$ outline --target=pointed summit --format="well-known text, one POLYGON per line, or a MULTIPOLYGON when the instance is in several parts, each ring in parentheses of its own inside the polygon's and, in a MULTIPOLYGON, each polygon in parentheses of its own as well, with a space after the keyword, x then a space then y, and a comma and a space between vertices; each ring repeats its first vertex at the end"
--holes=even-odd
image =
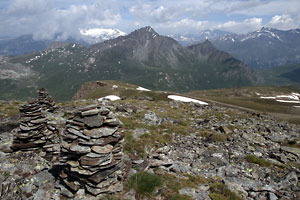
POLYGON ((148 39, 157 37, 158 36, 160 35, 152 28, 153 27, 147 26, 136 30, 129 35, 131 35, 135 37, 140 37, 148 39))
POLYGON ((209 46, 213 46, 215 48, 213 44, 207 39, 202 43, 202 45, 209 46))
POLYGON ((218 50, 217 50, 215 46, 208 40, 206 40, 202 43, 201 43, 187 47, 192 50, 198 54, 200 53, 200 55, 207 55, 212 53, 215 52, 220 51, 218 50))
POLYGON ((145 32, 156 33, 157 34, 153 28, 149 26, 145 26, 147 27, 143 27, 141 28, 136 30, 136 31, 141 32, 145 32))

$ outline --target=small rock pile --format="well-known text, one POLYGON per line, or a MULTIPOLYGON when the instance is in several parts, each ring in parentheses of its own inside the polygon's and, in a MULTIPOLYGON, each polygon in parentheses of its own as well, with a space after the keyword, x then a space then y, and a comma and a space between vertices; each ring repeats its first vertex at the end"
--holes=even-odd
POLYGON ((44 111, 53 112, 55 109, 55 103, 53 99, 44 88, 42 88, 38 90, 38 100, 41 106, 44 111))
POLYGON ((73 114, 73 115, 67 122, 66 130, 62 134, 62 150, 60 162, 65 165, 65 166, 60 175, 62 181, 73 194, 77 192, 79 189, 84 187, 86 192, 96 196, 100 196, 106 194, 112 194, 121 191, 123 187, 122 182, 124 175, 124 165, 122 149, 122 145, 124 134, 119 131, 118 127, 122 124, 109 109, 98 105, 93 105, 81 109, 73 114))
POLYGON ((39 95, 39 99, 30 100, 24 105, 20 107, 21 118, 19 126, 19 129, 15 135, 14 140, 12 145, 12 149, 16 151, 21 150, 26 151, 43 150, 44 154, 47 158, 51 159, 55 156, 59 155, 60 151, 60 144, 58 135, 58 131, 56 127, 50 124, 48 124, 48 120, 46 116, 46 111, 54 111, 55 103, 53 100, 43 88, 38 91, 39 95))
POLYGON ((14 138, 13 144, 12 145, 12 149, 15 150, 26 150, 30 151, 39 149, 40 148, 46 144, 48 134, 52 134, 52 132, 46 131, 47 129, 47 119, 42 112, 42 109, 39 103, 39 101, 35 100, 30 100, 26 103, 28 104, 22 105, 19 109, 21 114, 21 118, 18 132, 17 133, 14 138))

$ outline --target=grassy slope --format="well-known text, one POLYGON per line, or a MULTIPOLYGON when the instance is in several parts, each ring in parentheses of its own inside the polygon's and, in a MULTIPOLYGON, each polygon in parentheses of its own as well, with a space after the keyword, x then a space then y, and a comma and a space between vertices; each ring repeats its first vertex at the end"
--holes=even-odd
POLYGON ((262 75, 264 78, 266 83, 272 85, 284 85, 299 84, 300 82, 300 76, 296 76, 299 74, 300 64, 293 64, 295 65, 291 65, 279 66, 266 69, 260 70, 259 71, 262 75), (292 73, 295 71, 293 70, 298 70, 298 74, 292 73))
POLYGON ((103 80, 105 81, 100 81, 107 84, 106 86, 100 87, 92 91, 86 96, 85 95, 84 99, 95 99, 106 96, 111 95, 115 95, 121 97, 131 98, 140 97, 150 97, 156 100, 168 100, 167 97, 167 93, 156 91, 140 91, 135 89, 139 86, 132 84, 130 84, 118 81, 110 80, 103 80), (112 86, 117 84, 118 88, 113 90, 112 86))
MULTIPOLYGON (((250 87, 236 88, 226 89, 206 90, 189 92, 184 94, 184 96, 188 96, 196 98, 213 103, 217 103, 226 106, 238 108, 244 110, 249 110, 253 112, 262 112, 271 114, 280 119, 295 123, 300 123, 300 109, 292 107, 295 106, 299 106, 299 104, 283 103, 268 99, 261 99, 257 93, 259 93, 263 96, 275 96, 279 95, 290 94, 294 92, 300 93, 300 88, 296 86, 281 86, 283 87, 275 86, 263 87, 250 87)), ((157 100, 168 100, 167 95, 172 93, 168 93, 156 91, 144 92, 146 91, 138 91, 135 89, 139 86, 116 81, 102 81, 107 83, 108 85, 104 87, 100 87, 93 91, 85 97, 86 99, 93 98, 99 98, 108 95, 116 95, 121 97, 125 96, 129 98, 142 97, 151 97, 157 100), (115 90, 112 89, 112 85, 119 85, 119 88, 115 90)))
POLYGON ((209 101, 220 103, 223 105, 232 106, 247 110, 269 113, 282 120, 286 120, 290 122, 299 123, 300 125, 300 108, 295 108, 292 106, 299 106, 299 104, 283 103, 270 99, 262 99, 255 93, 259 93, 263 96, 273 96, 286 94, 290 94, 293 92, 300 92, 300 88, 296 86, 289 86, 281 87, 277 86, 271 87, 248 87, 232 89, 204 90, 206 91, 195 91, 187 93, 186 94, 191 96, 200 98, 209 101))

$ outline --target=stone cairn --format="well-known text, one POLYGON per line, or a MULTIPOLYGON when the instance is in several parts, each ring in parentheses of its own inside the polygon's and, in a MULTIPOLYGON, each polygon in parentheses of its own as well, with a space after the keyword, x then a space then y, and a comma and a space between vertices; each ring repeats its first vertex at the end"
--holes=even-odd
POLYGON ((44 101, 41 95, 37 101, 37 99, 29 100, 26 104, 22 105, 19 109, 21 116, 19 128, 17 132, 14 136, 12 147, 14 151, 22 150, 23 151, 33 151, 42 149, 45 154, 49 158, 56 155, 60 154, 58 131, 55 126, 48 124, 48 120, 45 116, 45 106, 43 105, 48 105, 46 110, 54 110, 49 106, 54 104, 53 102, 49 105, 49 99, 51 99, 43 89, 43 93, 44 101))
POLYGON ((44 111, 52 112, 54 111, 56 107, 55 106, 55 101, 53 99, 44 88, 42 88, 38 90, 38 100, 41 106, 44 111))
POLYGON ((46 131, 47 120, 42 112, 42 108, 37 100, 29 100, 26 104, 21 106, 19 109, 21 116, 21 118, 18 132, 17 133, 14 138, 13 144, 12 145, 12 149, 15 150, 36 150, 40 148, 46 144, 46 136, 44 135, 45 129, 46 131))
POLYGON ((124 134, 119 131, 121 123, 109 109, 98 105, 93 105, 80 109, 76 112, 73 115, 67 122, 66 129, 62 134, 62 149, 60 162, 65 166, 59 175, 68 190, 74 194, 81 188, 85 188, 85 192, 100 197, 106 194, 111 194, 122 191, 123 187, 122 183, 124 175, 125 167, 123 159, 122 145, 124 134))

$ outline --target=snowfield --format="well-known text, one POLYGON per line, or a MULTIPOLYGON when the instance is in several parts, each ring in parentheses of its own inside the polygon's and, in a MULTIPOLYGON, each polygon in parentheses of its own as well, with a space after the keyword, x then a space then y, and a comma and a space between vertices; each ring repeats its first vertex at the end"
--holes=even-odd
POLYGON ((151 90, 138 86, 140 87, 136 88, 136 90, 143 91, 151 91, 151 90))
MULTIPOLYGON (((275 97, 280 98, 287 98, 295 100, 299 100, 299 97, 295 95, 279 95, 275 97)), ((294 92, 293 94, 295 94, 294 92)))
POLYGON ((259 97, 262 99, 276 99, 276 97, 259 97))
POLYGON ((208 103, 194 99, 186 97, 175 95, 168 95, 168 98, 174 100, 184 102, 189 102, 198 103, 202 105, 208 105, 208 103))
POLYGON ((280 100, 276 100, 276 101, 284 103, 300 103, 300 101, 294 101, 280 100))
POLYGON ((107 29, 95 28, 93 29, 81 29, 80 32, 81 35, 89 36, 98 38, 101 37, 105 36, 109 38, 110 37, 115 37, 122 36, 126 35, 126 33, 121 31, 117 29, 107 29))
POLYGON ((268 97, 260 96, 261 99, 273 99, 277 101, 277 102, 288 103, 300 103, 300 94, 298 93, 293 93, 290 95, 284 95, 270 96, 268 97), (291 100, 288 100, 289 99, 291 100))
POLYGON ((98 101, 102 101, 106 99, 111 100, 109 101, 114 101, 122 99, 121 98, 115 95, 109 95, 98 99, 98 101))

